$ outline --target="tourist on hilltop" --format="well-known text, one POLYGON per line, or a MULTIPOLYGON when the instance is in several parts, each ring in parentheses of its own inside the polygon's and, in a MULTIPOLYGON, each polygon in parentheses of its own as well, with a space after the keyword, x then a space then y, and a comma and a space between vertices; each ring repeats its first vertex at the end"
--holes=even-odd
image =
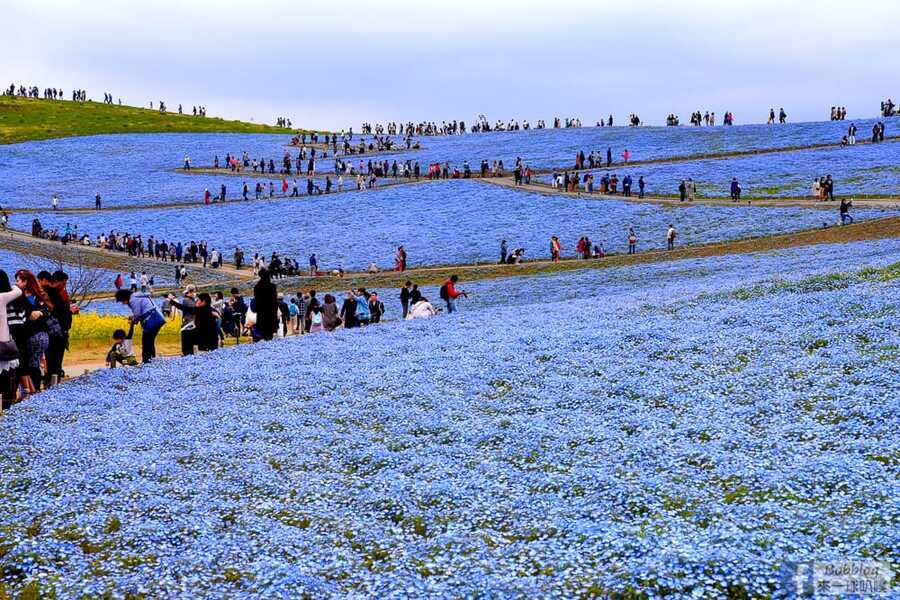
POLYGON ((500 264, 505 264, 508 253, 508 248, 507 241, 503 238, 500 245, 500 264))
POLYGON ((639 199, 643 199, 645 195, 645 181, 642 175, 641 177, 640 175, 638 183, 639 191, 639 199))
POLYGON ((839 211, 841 221, 841 225, 845 225, 848 221, 852 224, 854 221, 852 217, 849 213, 849 211, 852 206, 852 201, 850 200, 842 199, 840 204, 839 211))
POLYGON ((687 190, 687 186, 686 182, 683 178, 680 182, 678 189, 680 198, 680 202, 684 202, 686 200, 687 190))
POLYGON ((774 108, 770 108, 770 111, 768 119, 767 124, 774 124, 775 122, 775 115, 774 108))
POLYGON ((606 161, 607 167, 611 166, 612 162, 612 155, 611 148, 608 147, 606 155, 606 161))
POLYGON ((696 196, 696 185, 692 178, 688 178, 686 186, 687 192, 688 201, 693 202, 696 196))
POLYGON ((669 250, 674 250, 675 245, 675 241, 677 234, 676 230, 672 224, 670 224, 666 234, 667 248, 669 250))
POLYGON ((623 150, 623 160, 624 164, 628 164, 630 157, 630 153, 628 149, 623 150))
POLYGON ((787 119, 787 115, 784 109, 780 107, 779 116, 779 123, 781 124, 785 124, 787 119))
POLYGON ((142 363, 150 363, 156 356, 155 340, 161 328, 167 323, 161 311, 157 308, 148 294, 142 293, 134 293, 130 290, 120 289, 115 293, 115 301, 129 307, 132 313, 129 322, 133 324, 140 323, 142 328, 142 363))
POLYGON ((95 196, 95 210, 101 210, 102 208, 102 200, 101 196, 99 192, 97 192, 95 196))
POLYGON ((253 310, 256 314, 256 322, 253 328, 253 341, 257 342, 261 340, 272 340, 277 329, 278 324, 277 313, 277 288, 271 281, 269 271, 264 267, 259 270, 259 280, 254 287, 253 310))
POLYGON ((733 177, 730 184, 730 192, 731 200, 736 202, 740 200, 741 187, 736 177, 733 177))
POLYGON ((59 208, 60 203, 58 194, 54 193, 51 198, 51 204, 52 210, 57 211, 59 208))
POLYGON ((453 313, 456 309, 456 301, 460 296, 468 298, 468 295, 466 291, 456 289, 456 285, 458 281, 458 276, 454 274, 446 281, 440 289, 440 298, 445 301, 448 314, 453 313))
POLYGON ((638 239, 635 232, 633 228, 629 228, 628 233, 628 254, 631 255, 636 253, 636 246, 638 239))
POLYGON ((856 138, 857 128, 855 124, 851 122, 848 128, 847 136, 849 145, 856 145, 856 138))

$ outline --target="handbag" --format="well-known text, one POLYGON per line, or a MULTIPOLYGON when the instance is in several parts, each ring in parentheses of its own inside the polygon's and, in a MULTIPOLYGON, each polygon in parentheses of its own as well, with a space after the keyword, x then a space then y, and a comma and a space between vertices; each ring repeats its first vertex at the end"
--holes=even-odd
POLYGON ((140 322, 143 330, 156 330, 161 328, 166 323, 165 319, 159 310, 155 307, 140 317, 140 322))
POLYGON ((5 362, 9 362, 20 358, 19 350, 14 341, 10 340, 11 341, 0 342, 0 361, 5 362))
POLYGON ((48 332, 51 337, 57 338, 63 336, 63 331, 60 323, 58 319, 53 315, 49 315, 45 320, 48 332))

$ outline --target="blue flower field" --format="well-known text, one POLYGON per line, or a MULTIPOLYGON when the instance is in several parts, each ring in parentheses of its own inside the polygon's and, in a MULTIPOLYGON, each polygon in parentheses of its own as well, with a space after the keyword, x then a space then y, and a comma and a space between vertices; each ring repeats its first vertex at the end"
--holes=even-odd
POLYGON ((900 448, 897 436, 900 340, 898 242, 884 241, 482 283, 454 315, 246 346, 139 368, 100 372, 58 387, 4 415, 0 436, 0 580, 7 592, 70 597, 615 597, 791 598, 785 577, 789 563, 855 556, 897 563, 900 448))

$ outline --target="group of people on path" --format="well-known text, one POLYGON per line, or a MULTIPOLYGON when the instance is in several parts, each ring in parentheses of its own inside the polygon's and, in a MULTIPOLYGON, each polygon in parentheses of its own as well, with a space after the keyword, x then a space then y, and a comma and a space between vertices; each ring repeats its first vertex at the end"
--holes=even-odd
MULTIPOLYGON (((362 287, 345 291, 339 307, 337 297, 326 293, 320 300, 316 290, 300 291, 289 297, 280 292, 266 269, 261 269, 249 302, 237 288, 232 288, 227 299, 221 291, 212 294, 200 291, 193 285, 187 285, 180 297, 170 293, 157 305, 151 292, 121 289, 116 292, 115 300, 130 310, 128 329, 118 329, 113 334, 112 345, 107 354, 107 366, 137 365, 132 341, 136 324, 141 326, 141 362, 148 363, 157 358, 156 339, 162 327, 180 317, 181 354, 187 356, 199 351, 212 351, 224 346, 227 337, 249 336, 253 342, 268 341, 276 338, 363 327, 381 322, 387 310, 378 293, 362 287)), ((403 320, 410 320, 431 317, 442 312, 426 298, 412 281, 406 281, 399 294, 403 320)), ((438 291, 448 314, 455 312, 459 298, 468 298, 469 293, 457 287, 460 278, 454 274, 449 277, 438 291)))

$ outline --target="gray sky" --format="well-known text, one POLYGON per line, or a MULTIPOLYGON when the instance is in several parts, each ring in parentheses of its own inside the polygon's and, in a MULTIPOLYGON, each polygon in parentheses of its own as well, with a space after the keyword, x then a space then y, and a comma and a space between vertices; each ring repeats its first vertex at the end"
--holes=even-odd
POLYGON ((900 19, 900 3, 895 0, 823 0, 685 1, 571 0, 567 2, 494 0, 438 2, 400 0, 319 2, 271 0, 242 1, 169 0, 3 0, 4 35, 0 37, 0 86, 11 83, 86 89, 95 100, 108 90, 125 103, 145 106, 162 98, 170 106, 204 104, 210 114, 267 123, 284 114, 297 126, 339 129, 367 121, 463 119, 470 123, 481 112, 492 121, 577 116, 587 125, 612 112, 620 123, 633 111, 649 124, 662 124, 670 111, 685 120, 694 109, 735 113, 737 123, 764 121, 769 107, 784 107, 793 121, 827 119, 830 105, 846 105, 850 117, 875 116, 882 98, 900 99, 896 29, 900 19))

